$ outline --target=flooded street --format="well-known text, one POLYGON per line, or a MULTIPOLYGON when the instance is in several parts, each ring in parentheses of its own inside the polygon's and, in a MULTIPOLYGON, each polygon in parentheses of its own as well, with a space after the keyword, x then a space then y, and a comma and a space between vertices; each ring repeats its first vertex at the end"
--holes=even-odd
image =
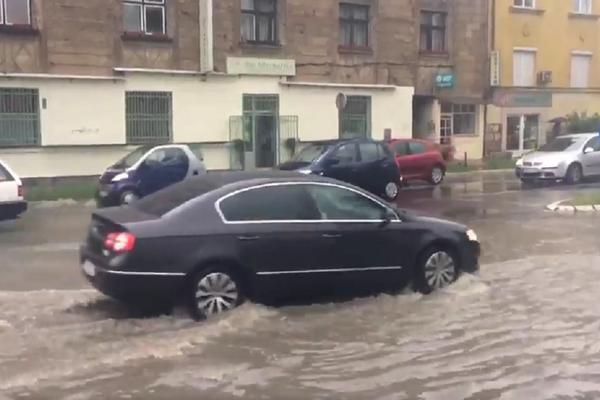
POLYGON ((522 190, 519 183, 502 174, 485 174, 470 176, 454 176, 442 188, 412 187, 401 193, 400 206, 465 223, 477 232, 484 248, 480 276, 463 276, 453 287, 427 297, 407 291, 397 296, 385 295, 336 304, 274 308, 248 304, 227 315, 202 323, 195 323, 180 309, 169 316, 142 318, 91 289, 80 275, 76 247, 83 237, 92 207, 73 204, 36 206, 21 222, 0 225, 0 399, 240 399, 409 399, 438 400, 469 399, 600 399, 600 287, 600 242, 598 238, 600 215, 562 215, 544 211, 545 205, 600 186, 597 182, 576 187, 554 186, 522 190))

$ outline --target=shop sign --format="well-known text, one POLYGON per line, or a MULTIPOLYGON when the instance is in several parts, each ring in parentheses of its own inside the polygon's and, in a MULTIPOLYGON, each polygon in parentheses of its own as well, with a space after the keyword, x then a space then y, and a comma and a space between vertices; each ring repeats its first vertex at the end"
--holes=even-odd
POLYGON ((296 76, 296 69, 295 60, 287 59, 248 58, 236 57, 227 57, 227 70, 229 74, 238 75, 258 75, 281 76, 296 76))
POLYGON ((514 92, 496 92, 493 99, 495 105, 502 107, 521 108, 529 108, 552 107, 552 93, 544 92, 520 92, 516 91, 514 92))
POLYGON ((492 51, 490 58, 490 86, 495 87, 500 85, 500 56, 499 51, 492 51))
POLYGON ((439 88, 454 88, 455 78, 453 74, 437 74, 436 79, 436 87, 439 88))

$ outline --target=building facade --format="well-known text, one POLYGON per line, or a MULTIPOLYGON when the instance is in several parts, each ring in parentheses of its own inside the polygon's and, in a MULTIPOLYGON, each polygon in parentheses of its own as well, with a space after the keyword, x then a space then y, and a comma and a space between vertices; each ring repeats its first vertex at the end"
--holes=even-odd
POLYGON ((485 123, 486 97, 488 85, 489 21, 490 9, 488 0, 417 0, 416 5, 416 29, 419 33, 415 86, 413 135, 417 137, 431 138, 443 144, 449 144, 455 147, 457 158, 481 159, 483 154, 483 143, 485 123))
POLYGON ((485 144, 487 153, 504 151, 517 155, 535 148, 546 141, 548 137, 565 130, 560 125, 569 114, 576 113, 590 115, 600 111, 600 5, 597 0, 556 1, 552 0, 495 0, 493 7, 493 27, 490 83, 492 87, 488 112, 485 144))

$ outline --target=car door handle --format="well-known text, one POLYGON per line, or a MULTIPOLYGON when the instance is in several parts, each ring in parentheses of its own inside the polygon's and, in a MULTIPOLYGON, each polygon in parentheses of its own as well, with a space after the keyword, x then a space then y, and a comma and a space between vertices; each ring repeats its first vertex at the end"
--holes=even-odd
POLYGON ((245 241, 252 241, 259 240, 260 238, 260 236, 238 236, 238 240, 245 241))
POLYGON ((340 234, 323 234, 322 237, 325 238, 330 238, 328 239, 336 238, 340 238, 343 236, 340 234))

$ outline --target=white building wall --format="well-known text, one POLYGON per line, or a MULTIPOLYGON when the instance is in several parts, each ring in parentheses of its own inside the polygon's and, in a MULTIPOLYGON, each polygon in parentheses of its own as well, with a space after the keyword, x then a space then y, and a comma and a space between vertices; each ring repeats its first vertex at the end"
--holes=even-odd
POLYGON ((242 94, 279 94, 280 115, 297 115, 299 119, 299 137, 302 142, 338 138, 338 111, 335 104, 337 94, 372 96, 372 137, 383 138, 384 129, 391 128, 393 137, 410 137, 412 130, 412 102, 413 88, 399 87, 375 88, 343 88, 332 86, 289 86, 282 84, 279 77, 233 76, 207 76, 152 74, 132 74, 120 79, 97 80, 25 79, 0 81, 0 86, 39 88, 40 99, 46 99, 47 109, 40 109, 42 147, 22 149, 0 149, 0 157, 6 161, 23 177, 83 176, 99 174, 109 165, 133 149, 125 144, 125 91, 169 91, 173 93, 173 142, 220 142, 221 144, 207 144, 203 152, 208 169, 228 169, 230 152, 223 143, 229 141, 229 117, 243 114, 242 94))

